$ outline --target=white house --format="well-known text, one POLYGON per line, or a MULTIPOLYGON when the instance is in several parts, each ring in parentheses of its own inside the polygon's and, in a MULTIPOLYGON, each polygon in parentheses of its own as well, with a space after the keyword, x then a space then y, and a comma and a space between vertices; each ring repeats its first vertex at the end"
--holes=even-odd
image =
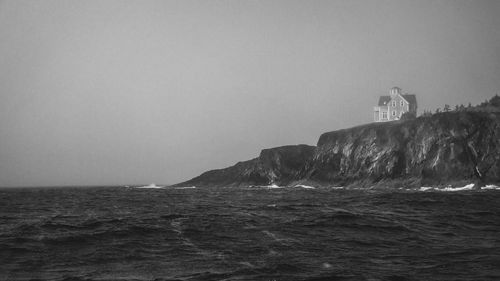
POLYGON ((379 105, 374 107, 374 122, 384 122, 396 120, 399 120, 403 114, 407 112, 413 112, 416 116, 417 110, 417 101, 415 95, 406 94, 402 94, 401 88, 397 87, 390 88, 390 95, 380 96, 378 104, 379 105))

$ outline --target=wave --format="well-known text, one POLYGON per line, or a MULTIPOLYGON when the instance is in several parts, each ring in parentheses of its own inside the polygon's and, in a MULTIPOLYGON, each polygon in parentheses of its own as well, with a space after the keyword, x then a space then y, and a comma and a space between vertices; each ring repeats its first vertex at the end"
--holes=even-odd
POLYGON ((306 185, 300 184, 293 187, 299 187, 307 189, 315 189, 316 187, 306 185))
POLYGON ((473 190, 475 186, 476 185, 472 183, 461 187, 456 187, 448 186, 443 188, 433 187, 422 187, 418 190, 421 191, 438 191, 447 192, 466 191, 473 190))
POLYGON ((422 186, 423 192, 408 187, 408 192, 394 192, 389 188, 372 192, 362 192, 349 188, 318 186, 314 189, 293 188, 297 183, 283 189, 255 188, 201 188, 182 191, 169 186, 164 189, 135 192, 119 187, 96 189, 60 189, 30 194, 23 190, 0 193, 0 222, 4 217, 0 232, 0 247, 3 260, 0 280, 45 280, 49 281, 92 280, 259 280, 450 280, 459 276, 461 280, 492 280, 500 274, 497 264, 499 221, 500 184, 484 186, 482 191, 475 185, 472 192, 466 182, 456 187, 434 191, 437 187, 422 186), (407 272, 416 275, 407 278, 407 272))
POLYGON ((500 187, 495 185, 487 185, 483 187, 481 187, 482 191, 483 189, 486 190, 500 190, 500 187))
POLYGON ((275 184, 270 184, 272 185, 263 186, 259 186, 262 187, 271 189, 286 188, 283 186, 279 186, 275 184))
POLYGON ((469 184, 462 187, 446 187, 439 191, 460 191, 469 190, 473 190, 475 184, 471 183, 473 184, 469 184))
POLYGON ((297 241, 291 238, 285 237, 281 235, 278 235, 267 230, 262 230, 261 232, 271 239, 279 244, 286 245, 288 245, 297 241))
POLYGON ((177 187, 174 189, 193 189, 197 187, 195 186, 188 186, 184 187, 177 187))
POLYGON ((134 188, 150 188, 154 189, 157 188, 164 188, 164 186, 157 186, 156 184, 152 183, 151 184, 144 186, 137 186, 134 188))
MULTIPOLYGON (((437 187, 420 187, 419 191, 436 191, 447 192, 468 191, 474 190, 476 189, 476 185, 472 183, 461 187, 455 187, 449 186, 441 188, 437 187)), ((495 185, 487 185, 479 188, 482 190, 500 190, 500 187, 495 185)))

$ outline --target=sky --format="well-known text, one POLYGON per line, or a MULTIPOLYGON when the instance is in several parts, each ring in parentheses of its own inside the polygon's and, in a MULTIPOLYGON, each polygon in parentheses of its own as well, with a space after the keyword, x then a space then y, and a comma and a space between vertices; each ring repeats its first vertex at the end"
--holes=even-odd
POLYGON ((500 1, 407 1, 403 0, 331 1, 244 1, 67 1, 0 1, 0 186, 104 185, 147 184, 172 184, 189 179, 207 170, 226 167, 258 156, 261 149, 292 144, 315 144, 322 133, 372 122, 373 109, 380 95, 387 95, 390 87, 399 86, 405 92, 417 95, 420 114, 425 109, 434 110, 447 104, 478 104, 500 91, 500 1))

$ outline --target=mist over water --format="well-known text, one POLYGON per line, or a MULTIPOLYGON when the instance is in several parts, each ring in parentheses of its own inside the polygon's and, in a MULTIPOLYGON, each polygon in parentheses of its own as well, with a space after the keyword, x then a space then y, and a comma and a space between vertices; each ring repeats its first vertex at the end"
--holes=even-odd
POLYGON ((500 280, 500 194, 499 190, 445 192, 435 191, 374 191, 327 189, 279 188, 139 189, 112 187, 95 188, 42 188, 0 189, 0 280, 307 280, 500 280))

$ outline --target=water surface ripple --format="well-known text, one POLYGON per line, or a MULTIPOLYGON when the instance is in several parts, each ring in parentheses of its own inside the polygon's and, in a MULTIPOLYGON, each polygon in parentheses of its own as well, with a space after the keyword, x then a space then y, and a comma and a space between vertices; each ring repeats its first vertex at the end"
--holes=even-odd
POLYGON ((500 280, 500 190, 452 192, 406 192, 287 188, 279 189, 231 188, 189 189, 139 189, 115 187, 95 188, 38 188, 0 189, 0 280, 137 280, 349 280, 500 280))

